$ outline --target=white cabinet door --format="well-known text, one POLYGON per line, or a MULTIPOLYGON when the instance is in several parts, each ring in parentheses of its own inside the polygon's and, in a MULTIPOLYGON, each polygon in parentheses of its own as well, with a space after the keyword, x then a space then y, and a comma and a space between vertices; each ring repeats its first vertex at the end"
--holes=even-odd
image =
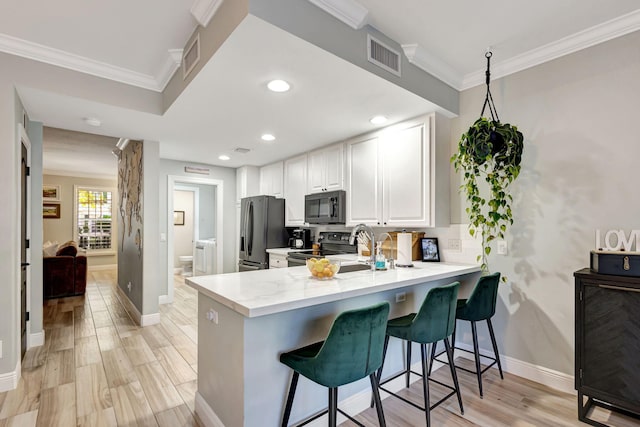
POLYGON ((260 168, 260 195, 271 195, 279 198, 283 198, 283 162, 277 162, 272 164, 264 166, 260 168))
POLYGON ((429 131, 428 122, 411 125, 384 136, 380 148, 380 157, 383 173, 383 189, 382 193, 383 205, 383 226, 392 227, 424 227, 429 225, 429 203, 430 197, 429 178, 429 148, 428 139, 429 131))
POLYGON ((288 266, 287 256, 285 255, 276 254, 270 253, 269 256, 269 268, 287 268, 288 266))
POLYGON ((343 158, 344 144, 337 144, 326 148, 309 153, 308 170, 308 192, 311 193, 340 190, 344 188, 343 180, 344 170, 344 162, 343 158))
POLYGON ((346 190, 347 202, 347 213, 346 226, 352 226, 362 223, 374 226, 381 225, 382 211, 380 185, 381 174, 379 169, 378 152, 380 139, 376 136, 366 139, 358 140, 347 143, 347 186, 346 190))
POLYGON ((324 170, 325 172, 324 183, 326 191, 332 191, 344 189, 343 179, 344 171, 344 163, 343 156, 344 148, 343 144, 338 144, 324 149, 324 170))
POLYGON ((325 183, 325 155, 324 150, 320 150, 309 153, 308 158, 308 193, 316 193, 324 191, 325 183))
POLYGON ((243 166, 236 169, 236 202, 240 203, 241 199, 247 197, 258 195, 260 190, 260 175, 259 168, 254 166, 243 166))
POLYGON ((307 178, 307 154, 289 159, 284 162, 284 175, 285 221, 285 225, 292 226, 304 225, 304 208, 307 178))

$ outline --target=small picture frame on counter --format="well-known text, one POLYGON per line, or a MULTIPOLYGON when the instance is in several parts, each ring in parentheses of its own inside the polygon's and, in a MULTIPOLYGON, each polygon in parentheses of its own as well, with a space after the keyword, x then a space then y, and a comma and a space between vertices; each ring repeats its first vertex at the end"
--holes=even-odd
POLYGON ((438 239, 436 238, 421 238, 422 262, 439 262, 440 260, 439 252, 438 239))

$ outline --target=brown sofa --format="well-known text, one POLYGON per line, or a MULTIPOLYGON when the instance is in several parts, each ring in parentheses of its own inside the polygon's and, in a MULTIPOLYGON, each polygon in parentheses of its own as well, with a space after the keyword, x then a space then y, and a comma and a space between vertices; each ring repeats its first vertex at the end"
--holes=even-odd
POLYGON ((76 242, 67 242, 59 247, 55 256, 47 257, 43 257, 43 295, 45 299, 57 298, 85 294, 87 275, 87 258, 83 255, 77 255, 78 250, 76 242))

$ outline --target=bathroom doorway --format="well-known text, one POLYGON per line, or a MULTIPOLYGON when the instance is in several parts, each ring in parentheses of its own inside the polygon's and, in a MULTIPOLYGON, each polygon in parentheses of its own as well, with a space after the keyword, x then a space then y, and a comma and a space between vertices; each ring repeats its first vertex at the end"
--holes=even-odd
POLYGON ((167 296, 161 296, 161 303, 171 303, 174 299, 174 274, 188 262, 186 258, 191 250, 191 266, 192 274, 218 274, 223 272, 223 209, 222 202, 223 184, 221 180, 181 176, 168 176, 167 204, 168 208, 167 239, 167 264, 168 268, 167 281, 167 296), (182 255, 182 265, 179 261, 182 255))

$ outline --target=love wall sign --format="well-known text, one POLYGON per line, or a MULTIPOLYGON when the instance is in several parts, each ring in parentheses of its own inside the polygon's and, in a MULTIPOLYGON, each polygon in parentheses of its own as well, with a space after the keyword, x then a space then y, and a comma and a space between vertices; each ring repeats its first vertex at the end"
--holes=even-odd
POLYGON ((595 248, 604 251, 636 251, 640 252, 640 230, 632 230, 627 234, 621 229, 619 230, 609 230, 602 234, 601 230, 596 230, 595 237, 595 248))

